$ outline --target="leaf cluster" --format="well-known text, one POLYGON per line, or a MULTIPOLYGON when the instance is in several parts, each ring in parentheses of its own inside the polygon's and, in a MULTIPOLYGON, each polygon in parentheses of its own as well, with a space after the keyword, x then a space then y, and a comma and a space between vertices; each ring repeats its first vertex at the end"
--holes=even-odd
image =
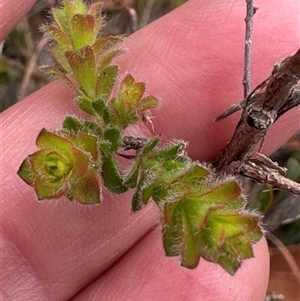
POLYGON ((124 51, 115 47, 122 39, 118 37, 101 37, 101 28, 103 24, 99 2, 86 7, 81 0, 64 0, 62 7, 53 9, 54 24, 44 26, 43 30, 53 39, 50 48, 58 66, 44 66, 43 70, 61 78, 71 86, 78 94, 75 103, 91 117, 85 120, 70 116, 66 116, 61 130, 51 131, 43 129, 35 141, 40 150, 25 158, 17 174, 28 184, 33 186, 40 200, 65 196, 82 204, 96 204, 101 202, 101 191, 103 186, 113 193, 120 194, 132 189, 132 211, 141 210, 152 199, 160 209, 163 234, 163 244, 167 256, 181 256, 181 265, 190 268, 196 268, 201 257, 219 264, 230 274, 234 274, 241 264, 243 259, 253 256, 252 246, 262 235, 259 225, 259 216, 245 210, 245 202, 240 187, 235 179, 227 178, 220 180, 215 177, 214 171, 207 166, 191 160, 186 153, 186 144, 181 141, 174 141, 167 145, 161 145, 158 137, 146 140, 137 147, 127 142, 124 131, 129 125, 136 124, 146 115, 148 110, 156 108, 159 103, 157 98, 145 93, 146 83, 136 81, 130 74, 125 75, 120 84, 116 83, 119 71, 118 66, 113 64, 113 59, 124 51), (125 174, 117 160, 121 149, 135 149, 136 153, 130 170, 125 174))

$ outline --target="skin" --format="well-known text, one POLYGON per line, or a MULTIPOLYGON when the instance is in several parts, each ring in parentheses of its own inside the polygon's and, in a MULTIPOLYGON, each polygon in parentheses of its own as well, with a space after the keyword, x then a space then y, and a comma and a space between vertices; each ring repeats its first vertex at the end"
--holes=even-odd
MULTIPOLYGON (((178 258, 166 258, 163 253, 157 208, 152 203, 138 213, 130 214, 130 193, 116 197, 103 192, 104 201, 101 205, 92 207, 79 205, 63 199, 37 202, 33 189, 19 179, 16 172, 25 157, 36 150, 34 141, 41 128, 59 128, 66 113, 84 116, 73 103, 74 93, 60 81, 55 81, 25 99, 1 114, 2 133, 1 154, 2 161, 1 182, 1 204, 2 226, 1 236, 2 272, 2 292, 4 300, 229 300, 263 300, 267 288, 269 268, 269 255, 264 238, 254 246, 255 258, 246 260, 234 277, 230 276, 217 265, 201 260, 197 269, 189 270, 180 267, 178 258)), ((128 71, 138 80, 147 81, 148 92, 159 97, 162 101, 161 109, 154 112, 153 124, 156 132, 161 133, 164 140, 179 138, 189 141, 189 154, 195 159, 206 161, 212 160, 229 139, 239 116, 231 117, 219 123, 214 123, 213 119, 232 104, 240 101, 242 94, 243 51, 245 2, 236 0, 190 0, 188 3, 133 35, 124 42, 127 52, 118 62, 124 72, 128 71)), ((255 17, 253 80, 255 86, 268 75, 274 63, 297 50, 299 35, 299 0, 271 1, 256 0, 254 4, 260 8, 255 17)), ((294 110, 282 117, 269 133, 262 152, 269 155, 299 129, 299 110, 294 110)), ((2 0, 2 10, 4 18, 1 30, 1 39, 5 37, 35 1, 2 0)), ((141 126, 130 129, 130 134, 141 136, 150 136, 148 127, 141 126)))

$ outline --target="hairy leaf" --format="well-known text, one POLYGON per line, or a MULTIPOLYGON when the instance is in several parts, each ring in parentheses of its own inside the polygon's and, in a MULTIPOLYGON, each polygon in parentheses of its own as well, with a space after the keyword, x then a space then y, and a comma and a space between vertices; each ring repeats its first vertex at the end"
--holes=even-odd
POLYGON ((109 189, 112 192, 118 194, 122 193, 128 190, 128 189, 124 184, 123 177, 121 173, 118 165, 115 159, 112 154, 108 154, 108 155, 104 160, 104 162, 102 168, 102 176, 104 183, 105 187, 109 189))

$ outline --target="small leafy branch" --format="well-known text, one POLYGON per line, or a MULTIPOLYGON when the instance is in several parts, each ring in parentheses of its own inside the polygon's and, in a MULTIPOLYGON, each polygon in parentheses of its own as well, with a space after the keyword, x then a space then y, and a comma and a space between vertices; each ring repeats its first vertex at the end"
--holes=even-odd
POLYGON ((181 256, 181 265, 190 268, 196 268, 201 257, 218 264, 233 276, 241 265, 243 259, 253 257, 252 245, 262 237, 262 231, 259 224, 260 216, 245 209, 246 201, 236 177, 232 176, 219 177, 212 166, 191 160, 186 153, 186 144, 181 141, 173 141, 166 145, 162 145, 157 136, 149 140, 124 136, 124 129, 143 120, 149 110, 156 108, 159 104, 158 98, 145 94, 145 83, 136 81, 131 74, 123 75, 122 83, 116 84, 119 77, 119 67, 113 64, 112 60, 124 52, 115 46, 122 41, 122 37, 100 36, 103 23, 99 3, 95 3, 88 7, 84 5, 82 0, 64 0, 62 7, 53 9, 54 24, 44 26, 43 30, 52 40, 50 49, 58 65, 41 67, 45 72, 60 77, 77 92, 76 103, 90 118, 85 120, 70 116, 66 116, 61 130, 50 130, 42 129, 36 140, 39 150, 27 157, 21 165, 18 174, 28 184, 33 186, 39 200, 58 198, 65 196, 82 204, 98 204, 102 201, 101 191, 105 186, 111 193, 120 194, 132 189, 132 208, 134 212, 140 210, 152 200, 156 203, 160 211, 162 227, 163 245, 167 256, 181 256), (127 174, 119 164, 120 154, 133 160, 131 168, 127 174), (124 154, 128 149, 135 152, 133 158, 124 154))

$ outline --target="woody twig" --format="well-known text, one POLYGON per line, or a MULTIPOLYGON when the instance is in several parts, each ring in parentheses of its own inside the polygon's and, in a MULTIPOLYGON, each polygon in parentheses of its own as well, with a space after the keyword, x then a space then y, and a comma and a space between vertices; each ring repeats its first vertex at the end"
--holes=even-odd
MULTIPOLYGON (((277 187, 300 195, 300 184, 287 179, 279 174, 278 169, 267 166, 264 160, 258 160, 254 163, 251 157, 254 147, 261 141, 263 141, 269 129, 279 117, 300 104, 300 47, 295 54, 286 58, 280 63, 275 65, 271 75, 254 89, 240 104, 239 107, 235 106, 219 116, 216 120, 222 119, 230 115, 242 107, 242 115, 237 125, 233 136, 228 144, 213 163, 216 170, 224 170, 231 173, 239 173, 263 183, 269 183, 277 187)), ((247 76, 249 69, 249 65, 245 70, 244 83, 244 92, 246 95, 250 82, 250 77, 247 76)), ((249 3, 250 1, 246 0, 247 4, 247 17, 250 9, 252 9, 252 19, 253 17, 253 8, 249 3)), ((250 60, 246 59, 251 52, 245 55, 245 64, 249 64, 250 60)), ((249 35, 246 31, 246 40, 249 39, 249 35)), ((246 41, 246 52, 249 51, 246 41)), ((252 24, 248 29, 252 29, 252 24)))

